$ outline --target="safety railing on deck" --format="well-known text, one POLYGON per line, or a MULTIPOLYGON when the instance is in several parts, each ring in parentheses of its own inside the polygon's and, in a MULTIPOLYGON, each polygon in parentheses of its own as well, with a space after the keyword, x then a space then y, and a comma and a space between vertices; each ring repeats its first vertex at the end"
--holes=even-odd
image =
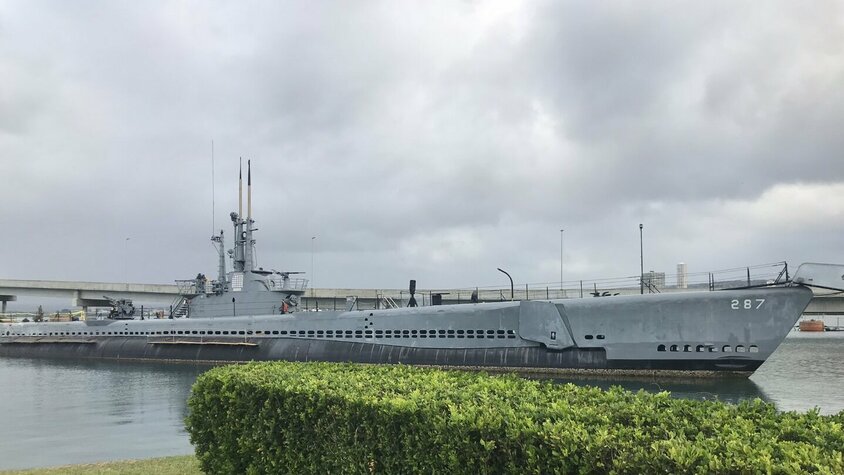
MULTIPOLYGON (((783 262, 707 272, 688 273, 680 275, 649 271, 642 275, 611 278, 556 282, 515 284, 513 290, 513 300, 540 300, 603 297, 618 295, 631 295, 643 293, 666 293, 696 291, 708 291, 759 286, 785 282, 789 276, 787 264, 783 262)), ((472 293, 476 294, 478 302, 510 301, 511 291, 509 284, 498 286, 485 286, 419 291, 414 295, 419 306, 428 306, 437 301, 448 304, 472 302, 472 293)), ((364 298, 358 295, 357 308, 362 310, 393 307, 385 302, 386 297, 400 307, 407 307, 410 296, 408 290, 390 291, 377 289, 375 298, 364 298)), ((302 300, 302 310, 341 310, 345 308, 346 295, 333 298, 315 297, 307 293, 302 300)))
POLYGON ((199 287, 197 284, 197 279, 188 279, 186 280, 177 280, 175 281, 180 294, 183 295, 196 295, 203 292, 199 291, 199 287))
POLYGON ((267 280, 268 286, 270 290, 289 290, 302 291, 307 288, 308 280, 303 278, 292 279, 277 275, 270 275, 267 280))

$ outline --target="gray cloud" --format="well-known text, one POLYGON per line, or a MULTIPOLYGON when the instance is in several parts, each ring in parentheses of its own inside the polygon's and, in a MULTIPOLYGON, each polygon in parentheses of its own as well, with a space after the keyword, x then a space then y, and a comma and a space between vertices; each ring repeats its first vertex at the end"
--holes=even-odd
POLYGON ((2 277, 163 282, 214 270, 214 250, 205 241, 212 231, 210 141, 214 139, 216 163, 216 227, 228 229, 227 211, 236 208, 237 156, 253 160, 261 265, 310 271, 311 236, 315 236, 316 286, 399 287, 412 276, 429 286, 467 286, 498 283, 497 266, 507 266, 520 282, 552 282, 559 277, 559 228, 567 229, 566 274, 572 279, 635 274, 638 270, 638 222, 646 223, 648 267, 671 272, 677 260, 700 270, 788 259, 842 262, 840 208, 822 206, 844 199, 841 125, 844 121, 842 7, 836 2, 816 2, 810 10, 798 4, 675 3, 487 2, 404 4, 220 3, 159 4, 10 2, 0 6, 0 132, 5 256, 2 277), (782 212, 792 202, 802 203, 798 211, 782 212))

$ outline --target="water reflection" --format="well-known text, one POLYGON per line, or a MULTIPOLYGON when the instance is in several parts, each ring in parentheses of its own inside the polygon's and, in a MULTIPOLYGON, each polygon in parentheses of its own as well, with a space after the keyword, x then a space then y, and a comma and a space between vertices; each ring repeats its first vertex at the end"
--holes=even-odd
POLYGON ((195 378, 208 366, 126 363, 107 361, 57 361, 8 358, 0 360, 0 396, 3 420, 0 429, 0 469, 23 468, 127 458, 137 458, 182 454, 193 452, 182 424, 187 410, 185 402, 195 378))
POLYGON ((778 409, 785 411, 804 411, 818 407, 821 414, 830 414, 844 411, 844 332, 834 332, 816 333, 795 331, 791 333, 762 367, 750 378, 768 393, 778 409))

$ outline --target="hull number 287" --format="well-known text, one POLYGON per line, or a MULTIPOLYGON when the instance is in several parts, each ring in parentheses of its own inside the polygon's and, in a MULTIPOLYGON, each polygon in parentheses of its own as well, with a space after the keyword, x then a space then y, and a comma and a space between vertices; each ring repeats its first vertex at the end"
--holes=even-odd
POLYGON ((763 305, 766 299, 762 298, 757 299, 746 299, 742 300, 738 299, 733 299, 731 302, 731 309, 736 310, 749 310, 760 309, 763 305))

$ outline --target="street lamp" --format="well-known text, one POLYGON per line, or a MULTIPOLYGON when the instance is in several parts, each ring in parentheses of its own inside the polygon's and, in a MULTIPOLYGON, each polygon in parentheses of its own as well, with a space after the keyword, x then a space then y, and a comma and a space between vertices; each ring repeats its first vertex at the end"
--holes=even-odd
POLYGON ((505 274, 509 278, 511 286, 511 301, 514 300, 514 287, 513 280, 509 273, 500 268, 497 268, 497 270, 505 274))
POLYGON ((644 282, 643 259, 643 224, 641 223, 639 224, 640 236, 640 294, 644 294, 644 282))

